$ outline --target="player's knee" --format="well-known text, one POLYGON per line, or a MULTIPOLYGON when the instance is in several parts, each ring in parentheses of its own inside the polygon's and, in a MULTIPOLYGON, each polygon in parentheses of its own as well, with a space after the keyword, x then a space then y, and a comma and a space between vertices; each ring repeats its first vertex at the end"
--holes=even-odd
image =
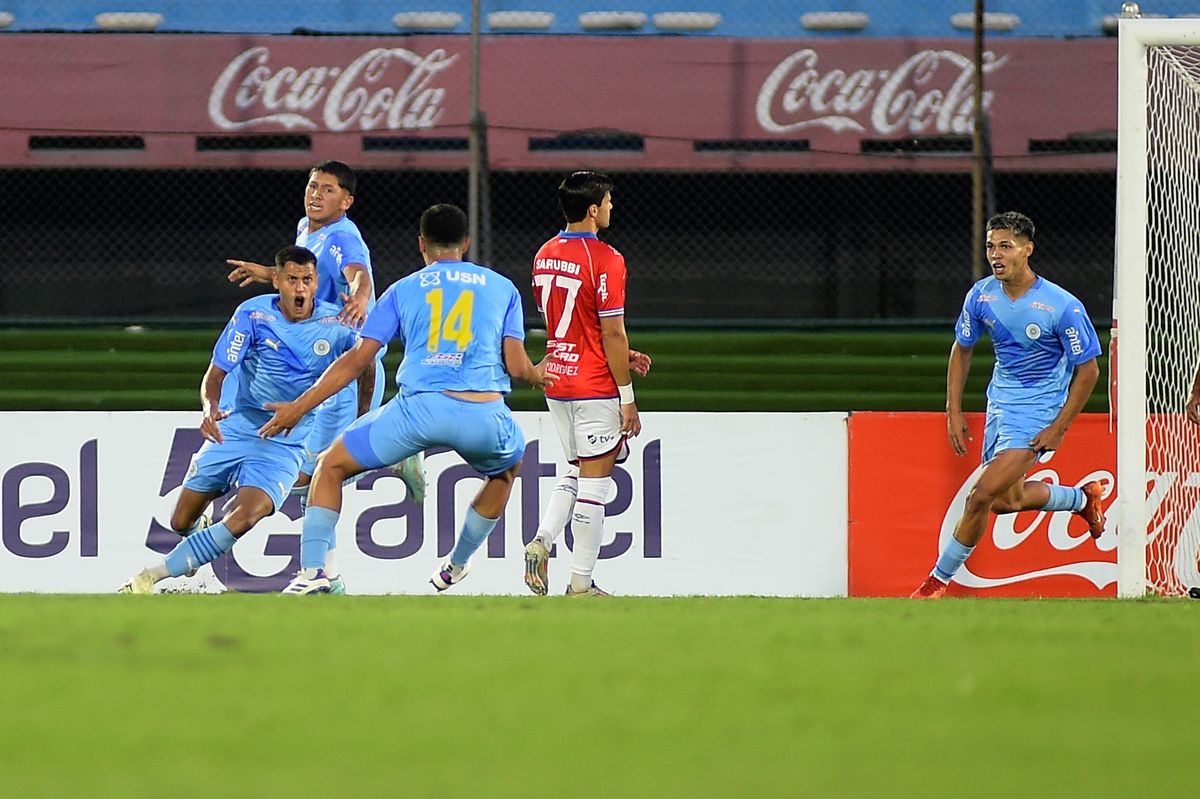
POLYGON ((344 449, 334 447, 323 452, 318 457, 314 471, 314 476, 319 473, 323 476, 340 484, 351 477, 358 473, 358 466, 344 449))
POLYGON ((181 534, 191 529, 195 524, 198 517, 191 513, 178 508, 176 508, 171 517, 170 522, 171 529, 176 532, 181 534))
POLYGON ((991 512, 997 514, 1006 514, 1015 512, 1021 509, 1019 504, 1014 502, 1008 497, 999 497, 992 502, 991 508, 991 512))
POLYGON ((966 498, 966 511, 973 513, 981 513, 991 511, 994 505, 999 499, 994 493, 975 487, 970 490, 966 498))
POLYGON ((610 475, 605 477, 580 477, 579 482, 577 500, 603 505, 607 503, 613 481, 610 475))

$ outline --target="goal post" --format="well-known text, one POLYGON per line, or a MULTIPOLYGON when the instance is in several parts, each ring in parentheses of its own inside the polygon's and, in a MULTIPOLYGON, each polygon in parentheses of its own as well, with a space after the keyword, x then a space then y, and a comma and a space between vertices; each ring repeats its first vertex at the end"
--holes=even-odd
POLYGON ((1138 597, 1148 592, 1178 595, 1200 579, 1197 570, 1200 534, 1200 431, 1185 420, 1183 411, 1200 355, 1200 19, 1121 19, 1118 26, 1118 130, 1116 240, 1112 347, 1117 428, 1117 449, 1118 597, 1138 597))

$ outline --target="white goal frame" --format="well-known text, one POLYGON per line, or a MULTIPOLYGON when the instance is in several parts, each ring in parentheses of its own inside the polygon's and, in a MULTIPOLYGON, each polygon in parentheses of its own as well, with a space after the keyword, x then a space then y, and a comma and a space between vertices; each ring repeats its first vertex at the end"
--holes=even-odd
POLYGON ((1117 198, 1116 211, 1116 256, 1114 286, 1112 365, 1119 369, 1115 392, 1117 425, 1117 469, 1118 573, 1117 594, 1121 597, 1143 597, 1147 586, 1147 565, 1146 428, 1147 323, 1146 304, 1147 240, 1147 113, 1148 47, 1166 45, 1200 45, 1200 19, 1123 19, 1119 21, 1117 198))

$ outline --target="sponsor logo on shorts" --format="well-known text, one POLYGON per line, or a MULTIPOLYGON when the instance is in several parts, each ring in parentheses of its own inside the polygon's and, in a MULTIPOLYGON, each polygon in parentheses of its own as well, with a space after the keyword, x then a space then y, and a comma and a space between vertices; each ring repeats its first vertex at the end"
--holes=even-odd
POLYGON ((606 434, 602 435, 594 434, 587 434, 586 438, 591 445, 596 446, 601 446, 609 444, 617 440, 619 435, 613 434, 606 434))
POLYGON ((312 348, 314 353, 319 356, 325 356, 331 351, 331 345, 329 341, 325 339, 317 339, 314 343, 312 348))
POLYGON ((1035 323, 1031 323, 1024 328, 1026 334, 1029 339, 1034 340, 1040 339, 1042 332, 1041 328, 1035 323))

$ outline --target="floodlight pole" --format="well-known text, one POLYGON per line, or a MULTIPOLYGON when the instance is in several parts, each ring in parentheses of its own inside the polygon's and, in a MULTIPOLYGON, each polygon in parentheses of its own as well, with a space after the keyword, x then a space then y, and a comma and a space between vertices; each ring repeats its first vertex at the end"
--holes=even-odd
POLYGON ((974 113, 972 143, 972 199, 971 262, 973 281, 983 278, 985 261, 984 244, 984 195, 985 191, 984 160, 984 120, 983 93, 984 0, 975 0, 974 27, 974 70, 973 93, 974 113))

